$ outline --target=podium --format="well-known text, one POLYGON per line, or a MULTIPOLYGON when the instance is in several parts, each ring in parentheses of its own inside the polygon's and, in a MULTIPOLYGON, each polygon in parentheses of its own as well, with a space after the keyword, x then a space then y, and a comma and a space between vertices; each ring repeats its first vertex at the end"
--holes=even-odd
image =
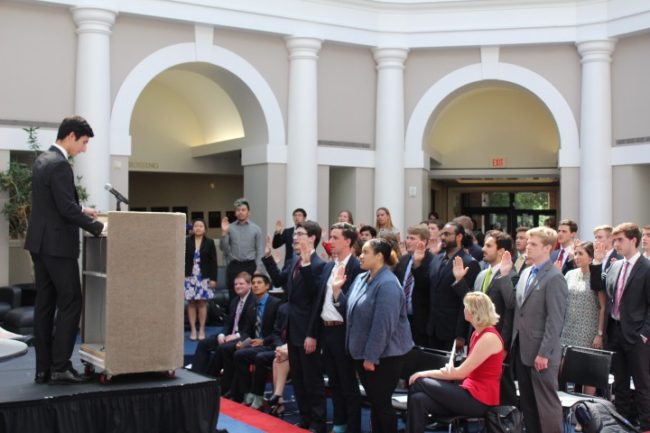
POLYGON ((110 380, 113 375, 149 372, 163 372, 173 376, 175 369, 183 366, 183 296, 186 214, 137 212, 108 212, 107 236, 97 237, 83 236, 82 288, 84 296, 80 356, 86 367, 92 370, 96 367, 103 371, 100 381, 110 380))

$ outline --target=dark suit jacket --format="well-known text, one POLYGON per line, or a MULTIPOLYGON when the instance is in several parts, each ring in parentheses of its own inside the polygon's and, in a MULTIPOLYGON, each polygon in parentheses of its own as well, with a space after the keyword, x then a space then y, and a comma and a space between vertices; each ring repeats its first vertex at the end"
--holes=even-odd
MULTIPOLYGON (((641 255, 633 267, 628 269, 629 273, 620 302, 620 323, 625 343, 633 345, 639 341, 641 334, 650 338, 650 261, 641 255)), ((623 260, 620 260, 611 265, 605 279, 605 288, 607 295, 606 311, 607 319, 611 318, 611 311, 614 302, 617 285, 623 266, 623 260)))
MULTIPOLYGON (((497 271, 492 277, 487 289, 487 294, 490 298, 495 306, 496 313, 500 316, 499 321, 495 326, 504 341, 504 348, 509 348, 512 336, 513 316, 514 310, 507 307, 502 293, 495 285, 495 280, 501 276, 500 271, 497 271)), ((487 268, 478 274, 472 289, 474 291, 482 291, 482 287, 487 273, 487 268)), ((467 284, 464 278, 457 285, 467 286, 464 290, 469 291, 467 284)), ((511 279, 515 274, 514 267, 510 274, 511 279)))
POLYGON ((558 366, 561 358, 561 348, 560 337, 563 326, 568 298, 568 288, 565 278, 557 268, 550 261, 541 267, 531 284, 527 297, 525 287, 532 267, 527 268, 523 271, 517 287, 513 287, 511 277, 501 276, 496 278, 494 284, 501 292, 507 308, 514 308, 513 343, 518 339, 520 356, 523 364, 530 367, 534 365, 534 360, 537 355, 548 358, 550 365, 558 366))
MULTIPOLYGON (((566 259, 562 267, 562 274, 565 275, 568 271, 577 268, 573 259, 569 260, 570 259, 566 259)), ((551 254, 551 261, 554 263, 558 259, 560 251, 560 249, 555 249, 551 254)))
POLYGON ((290 344, 302 347, 306 337, 317 338, 316 331, 311 319, 318 304, 316 297, 320 280, 325 264, 314 251, 311 257, 310 266, 300 266, 297 279, 293 280, 293 271, 297 264, 299 257, 294 253, 289 264, 285 266, 281 272, 272 257, 264 257, 262 261, 276 287, 282 286, 286 288, 289 307, 288 340, 290 344))
MULTIPOLYGON (((200 268, 203 278, 208 278, 211 280, 217 281, 217 269, 218 267, 216 249, 214 240, 204 236, 200 245, 200 268)), ((185 266, 185 276, 191 276, 192 272, 194 252, 195 252, 195 236, 188 236, 186 239, 185 266)))
POLYGON ((288 315, 289 308, 287 302, 281 302, 277 309, 276 319, 274 325, 272 333, 264 338, 264 342, 263 345, 267 347, 275 348, 286 343, 287 337, 288 315))
POLYGON ((74 174, 70 164, 57 147, 52 146, 49 150, 41 154, 34 163, 32 170, 32 204, 25 244, 25 248, 33 253, 59 257, 76 259, 79 255, 79 228, 83 228, 96 236, 100 235, 104 225, 84 214, 80 205, 74 183, 74 174))
MULTIPOLYGON (((253 338, 256 317, 255 313, 256 303, 255 297, 252 292, 250 292, 244 304, 244 306, 238 322, 238 332, 242 341, 247 338, 253 338)), ((229 314, 225 321, 222 333, 225 335, 229 335, 233 333, 237 307, 240 300, 239 295, 231 301, 229 308, 229 314)))
POLYGON ((288 263, 294 252, 293 247, 293 239, 294 227, 283 229, 282 233, 275 233, 272 240, 272 247, 275 249, 279 248, 283 245, 285 245, 285 265, 288 263))
MULTIPOLYGON (((425 255, 419 268, 413 270, 414 281, 412 291, 412 309, 411 324, 414 330, 423 335, 427 333, 427 324, 429 316, 430 302, 430 288, 429 271, 431 263, 434 257, 427 248, 425 255)), ((405 273, 412 255, 408 254, 401 257, 393 272, 394 272, 400 283, 403 285, 405 273)))
MULTIPOLYGON (((321 315, 327 291, 327 283, 331 273, 335 265, 335 261, 330 261, 325 264, 322 273, 322 277, 319 285, 317 297, 318 302, 317 306, 314 310, 314 316, 312 317, 310 326, 313 327, 315 334, 320 336, 322 329, 322 322, 321 315)), ((361 271, 359 261, 355 256, 351 256, 345 268, 346 280, 342 288, 342 293, 347 295, 352 284, 356 277, 361 271)), ((346 315, 342 315, 344 320, 346 315)))
MULTIPOLYGON (((266 337, 272 334, 278 309, 281 303, 281 300, 270 295, 267 298, 262 319, 262 335, 266 337)), ((253 329, 250 335, 251 338, 255 338, 255 326, 257 319, 257 300, 251 291, 251 296, 253 296, 254 308, 246 310, 249 317, 247 317, 247 322, 253 322, 253 329)))
POLYGON ((464 310, 463 299, 468 287, 473 287, 476 277, 480 271, 478 262, 461 248, 454 257, 450 258, 443 268, 442 264, 446 253, 442 252, 433 258, 429 269, 430 287, 430 300, 429 317, 427 329, 427 334, 441 340, 452 340, 458 338, 468 339, 469 324, 464 320, 464 310), (468 272, 465 277, 466 285, 455 284, 455 279, 453 275, 453 261, 456 256, 461 257, 465 267, 469 268, 468 272))

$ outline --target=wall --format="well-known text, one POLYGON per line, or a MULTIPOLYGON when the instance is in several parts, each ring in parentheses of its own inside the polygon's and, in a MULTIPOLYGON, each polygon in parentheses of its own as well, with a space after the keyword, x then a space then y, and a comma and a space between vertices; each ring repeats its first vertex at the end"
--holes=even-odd
POLYGON ((650 202, 648 199, 648 185, 650 185, 650 165, 626 165, 613 167, 613 222, 615 225, 623 222, 632 222, 636 223, 642 227, 650 224, 650 202))
POLYGON ((419 169, 405 169, 405 225, 404 230, 409 226, 417 224, 427 218, 430 206, 430 197, 429 174, 427 170, 419 169), (411 196, 410 191, 411 186, 415 188, 415 195, 411 196))
MULTIPOLYGON (((9 279, 9 271, 10 267, 9 258, 9 250, 5 246, 9 244, 9 225, 7 220, 4 215, 0 215, 0 286, 8 285, 9 279)), ((0 150, 0 172, 7 170, 9 167, 10 155, 10 151, 6 150, 0 150)), ((8 191, 0 191, 0 210, 3 208, 9 197, 8 191)))
MULTIPOLYGON (((568 218, 580 221, 579 203, 580 191, 580 177, 579 179, 580 168, 560 168, 560 206, 558 215, 559 217, 558 221, 562 219, 568 218)), ((579 227, 581 239, 586 239, 591 230, 585 228, 585 230, 579 227)))
POLYGON ((0 42, 0 59, 3 59, 0 73, 0 119, 21 120, 31 123, 35 121, 42 122, 59 122, 74 111, 76 52, 76 39, 75 28, 70 11, 66 8, 52 7, 41 5, 19 4, 0 1, 0 42))

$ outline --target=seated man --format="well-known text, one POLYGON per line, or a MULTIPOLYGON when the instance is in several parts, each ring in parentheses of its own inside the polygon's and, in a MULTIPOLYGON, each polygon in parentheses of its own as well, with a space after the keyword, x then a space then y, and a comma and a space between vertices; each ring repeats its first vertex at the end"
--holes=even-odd
POLYGON ((270 335, 265 336, 257 346, 238 349, 234 355, 234 361, 236 372, 232 395, 234 401, 243 401, 256 410, 263 405, 263 396, 268 372, 276 355, 276 347, 283 345, 286 341, 286 331, 288 315, 288 308, 286 302, 278 308, 273 331, 270 335), (256 366, 253 376, 250 372, 250 365, 256 366))
POLYGON ((234 348, 237 342, 251 336, 254 331, 255 321, 255 301, 254 296, 249 296, 251 289, 251 276, 246 272, 242 272, 235 277, 234 286, 237 297, 231 301, 229 314, 224 324, 223 332, 216 336, 212 336, 200 341, 195 352, 192 364, 192 371, 204 374, 218 375, 222 368, 221 352, 229 347, 234 348))
MULTIPOLYGON (((499 317, 490 298, 482 292, 468 292, 464 298, 464 317, 476 330, 472 333, 468 358, 458 367, 448 366, 438 370, 423 371, 413 374, 409 380, 410 386, 407 415, 407 433, 424 433, 428 413, 437 416, 483 416, 489 407, 499 405, 500 381, 505 353, 503 340, 494 326, 498 321, 499 317), (454 383, 463 380, 460 384, 454 383)), ((464 267, 461 258, 456 258, 454 265, 461 273, 464 267)))

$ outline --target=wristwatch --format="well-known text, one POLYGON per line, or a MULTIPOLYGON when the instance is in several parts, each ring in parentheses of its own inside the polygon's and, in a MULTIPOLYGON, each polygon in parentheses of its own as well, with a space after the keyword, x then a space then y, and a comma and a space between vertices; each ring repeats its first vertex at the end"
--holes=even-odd
POLYGON ((602 330, 598 330, 597 335, 599 336, 603 336, 603 332, 602 330))

